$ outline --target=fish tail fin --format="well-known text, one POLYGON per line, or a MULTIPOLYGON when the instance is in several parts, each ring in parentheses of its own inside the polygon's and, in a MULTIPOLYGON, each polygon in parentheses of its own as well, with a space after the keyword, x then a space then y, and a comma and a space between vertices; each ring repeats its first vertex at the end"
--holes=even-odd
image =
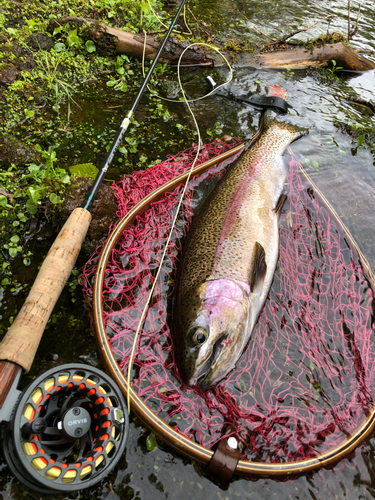
MULTIPOLYGON (((280 121, 276 120, 277 113, 271 109, 267 109, 264 113, 263 118, 263 128, 265 129, 274 125, 284 129, 288 130, 292 137, 290 142, 293 142, 303 136, 308 134, 308 129, 306 129, 296 126, 280 121)), ((283 88, 279 86, 275 85, 269 85, 266 90, 268 96, 274 96, 279 97, 285 100, 287 99, 287 91, 283 88)))
POLYGON ((291 143, 300 138, 308 134, 309 130, 286 122, 277 120, 275 114, 272 110, 267 110, 264 114, 263 128, 263 132, 267 132, 272 128, 277 128, 281 130, 287 131, 289 136, 288 142, 291 143))

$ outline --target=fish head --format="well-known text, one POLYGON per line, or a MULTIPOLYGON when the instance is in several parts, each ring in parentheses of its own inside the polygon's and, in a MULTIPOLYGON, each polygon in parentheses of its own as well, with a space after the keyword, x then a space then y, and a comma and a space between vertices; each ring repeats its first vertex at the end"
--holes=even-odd
POLYGON ((248 320, 248 291, 242 286, 236 282, 228 279, 219 279, 202 283, 197 289, 184 296, 178 306, 179 311, 177 320, 175 324, 179 331, 175 333, 176 342, 174 347, 176 362, 183 381, 189 386, 198 385, 205 390, 221 381, 233 368, 243 349, 245 343, 248 320))

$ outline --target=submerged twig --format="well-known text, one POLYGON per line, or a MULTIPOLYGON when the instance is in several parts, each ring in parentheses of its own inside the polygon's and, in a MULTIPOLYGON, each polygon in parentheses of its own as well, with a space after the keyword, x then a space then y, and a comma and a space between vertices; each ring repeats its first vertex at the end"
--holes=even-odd
POLYGON ((335 17, 335 14, 331 14, 329 15, 316 21, 308 27, 300 29, 285 36, 281 39, 269 45, 281 44, 284 43, 290 38, 302 32, 305 32, 316 25, 318 23, 330 18, 335 17))
POLYGON ((188 6, 188 9, 190 13, 200 28, 205 32, 208 37, 213 38, 212 34, 209 33, 197 19, 194 14, 188 6))
POLYGON ((349 33, 349 37, 348 40, 352 38, 356 33, 358 29, 358 24, 360 15, 361 5, 361 0, 359 0, 359 5, 356 22, 353 28, 349 33))
POLYGON ((345 98, 346 101, 353 102, 359 104, 364 105, 370 108, 373 113, 375 113, 375 102, 370 99, 369 101, 359 98, 358 98, 351 96, 347 97, 349 98, 345 98))
POLYGON ((272 41, 274 41, 274 39, 269 36, 259 29, 255 24, 248 20, 246 16, 243 16, 249 24, 250 24, 258 31, 267 38, 271 40, 272 41))

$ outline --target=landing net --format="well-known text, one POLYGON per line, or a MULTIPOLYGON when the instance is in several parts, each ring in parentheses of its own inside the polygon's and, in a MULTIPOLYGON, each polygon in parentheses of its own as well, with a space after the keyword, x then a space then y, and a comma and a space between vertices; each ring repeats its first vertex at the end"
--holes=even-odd
MULTIPOLYGON (((372 333, 374 326, 374 294, 356 250, 332 213, 307 182, 293 157, 289 162, 290 173, 286 185, 288 196, 280 222, 280 254, 272 287, 251 339, 235 370, 218 386, 208 391, 182 386, 173 358, 172 341, 168 324, 179 256, 195 207, 207 193, 207 185, 212 186, 225 170, 225 165, 221 164, 191 182, 136 348, 133 369, 132 388, 149 408, 176 431, 208 449, 220 439, 226 424, 233 424, 237 438, 246 445, 245 460, 263 462, 289 462, 318 456, 352 435, 372 409, 375 379, 375 348, 372 333)), ((106 271, 103 287, 104 321, 113 354, 125 377, 135 331, 163 250, 181 188, 179 188, 159 202, 155 203, 127 229, 114 249, 106 271)), ((118 201, 118 218, 123 217, 136 203, 153 190, 190 167, 196 151, 194 147, 145 171, 134 173, 113 187, 118 201)), ((100 247, 85 267, 81 280, 87 302, 91 303, 93 291, 92 286, 100 247)), ((202 147, 198 164, 239 143, 236 139, 215 141, 202 147)))

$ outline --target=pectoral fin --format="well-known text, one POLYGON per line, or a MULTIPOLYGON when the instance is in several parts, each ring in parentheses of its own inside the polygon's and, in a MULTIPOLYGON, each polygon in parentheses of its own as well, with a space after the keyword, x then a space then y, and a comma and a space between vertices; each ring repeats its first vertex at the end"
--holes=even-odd
POLYGON ((287 195, 283 194, 281 194, 278 200, 275 208, 274 209, 275 213, 279 214, 280 213, 287 198, 287 195))
POLYGON ((250 272, 250 289, 252 293, 258 289, 262 287, 263 282, 264 282, 267 270, 267 266, 265 256, 265 252, 263 247, 260 243, 256 242, 254 248, 254 257, 253 264, 252 268, 250 272))

